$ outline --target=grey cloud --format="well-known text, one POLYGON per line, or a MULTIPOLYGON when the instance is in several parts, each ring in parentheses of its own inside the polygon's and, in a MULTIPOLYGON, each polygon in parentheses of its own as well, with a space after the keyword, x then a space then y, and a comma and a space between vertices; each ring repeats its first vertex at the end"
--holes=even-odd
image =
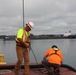
MULTIPOLYGON (((66 31, 72 30, 71 31, 75 33, 76 33, 76 29, 75 31, 76 27, 76 0, 24 0, 25 2, 25 23, 29 21, 33 21, 35 23, 35 27, 34 28, 31 32, 31 33, 36 34, 48 34, 57 33, 55 34, 64 33, 66 31)), ((9 33, 7 34, 16 34, 17 30, 23 26, 22 23, 23 18, 22 17, 22 0, 0 0, 0 34, 4 33, 3 34, 9 33)))

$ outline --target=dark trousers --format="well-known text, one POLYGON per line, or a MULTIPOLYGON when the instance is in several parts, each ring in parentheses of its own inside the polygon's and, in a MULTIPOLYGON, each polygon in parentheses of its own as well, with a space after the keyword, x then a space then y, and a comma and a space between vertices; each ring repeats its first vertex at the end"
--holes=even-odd
POLYGON ((49 63, 48 60, 43 60, 42 63, 45 67, 47 70, 49 74, 54 75, 60 75, 60 65, 52 63, 49 63))

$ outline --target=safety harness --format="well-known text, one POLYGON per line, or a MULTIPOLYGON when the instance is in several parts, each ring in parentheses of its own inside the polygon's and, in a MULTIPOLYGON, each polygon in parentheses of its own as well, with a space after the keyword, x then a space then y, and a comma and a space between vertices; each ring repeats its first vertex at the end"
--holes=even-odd
POLYGON ((56 54, 57 55, 61 58, 59 54, 57 54, 57 51, 59 50, 53 50, 56 52, 51 54, 50 53, 49 57, 52 55, 56 54))

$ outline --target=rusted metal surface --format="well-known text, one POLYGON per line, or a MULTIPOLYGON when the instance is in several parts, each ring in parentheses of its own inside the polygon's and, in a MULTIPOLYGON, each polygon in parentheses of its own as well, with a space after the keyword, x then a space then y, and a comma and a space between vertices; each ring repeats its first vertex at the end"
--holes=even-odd
MULTIPOLYGON (((3 73, 6 73, 4 74, 0 74, 1 75, 14 75, 14 66, 16 65, 12 64, 6 64, 4 65, 0 65, 0 71, 3 71, 3 73)), ((39 69, 36 65, 32 64, 31 63, 30 70, 30 75, 48 75, 44 73, 43 74, 43 70, 46 68, 42 67, 39 67, 39 69), (36 69, 36 67, 37 67, 37 68, 36 69)), ((61 67, 60 68, 61 75, 76 75, 76 72, 73 71, 67 68, 61 67)), ((18 75, 23 75, 24 67, 23 69, 23 65, 19 72, 20 74, 18 75)), ((1 73, 2 72, 0 72, 0 73, 1 73)))

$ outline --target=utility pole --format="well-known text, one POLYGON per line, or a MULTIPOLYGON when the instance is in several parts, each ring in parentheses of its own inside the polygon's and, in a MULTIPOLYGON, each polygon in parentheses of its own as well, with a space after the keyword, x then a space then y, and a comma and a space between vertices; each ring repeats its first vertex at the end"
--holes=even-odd
POLYGON ((23 18, 23 29, 25 24, 24 17, 24 0, 22 0, 22 6, 23 18))

